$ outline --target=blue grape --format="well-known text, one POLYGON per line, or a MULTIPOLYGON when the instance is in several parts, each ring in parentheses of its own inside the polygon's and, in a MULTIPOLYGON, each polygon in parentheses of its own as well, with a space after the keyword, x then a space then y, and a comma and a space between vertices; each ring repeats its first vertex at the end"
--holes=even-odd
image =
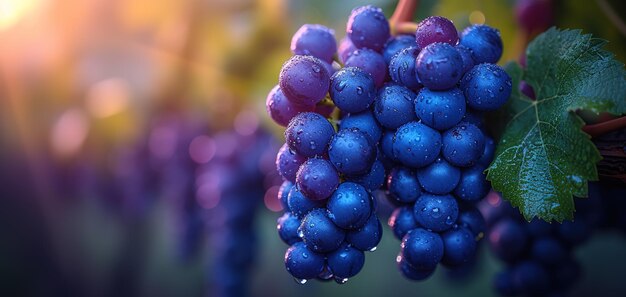
POLYGON ((401 272, 403 276, 411 280, 419 281, 424 280, 432 276, 436 269, 436 266, 432 268, 428 269, 417 269, 412 267, 402 256, 397 256, 397 261, 398 267, 401 272))
POLYGON ((475 255, 477 246, 473 234, 469 229, 462 227, 454 228, 445 232, 441 236, 444 247, 444 255, 442 259, 442 264, 449 266, 459 266, 467 263, 471 261, 475 255))
POLYGON ((389 24, 381 9, 374 6, 368 5, 353 9, 348 19, 346 31, 348 36, 357 48, 368 48, 377 51, 381 51, 387 41, 390 37, 390 29, 389 24))
POLYGON ((415 47, 419 50, 421 48, 417 48, 416 40, 414 36, 410 35, 402 34, 404 35, 399 35, 395 36, 388 40, 383 49, 382 53, 386 63, 390 64, 392 57, 403 49, 410 47, 415 47))
POLYGON ((332 194, 327 203, 328 215, 335 225, 344 229, 356 229, 361 227, 366 223, 370 216, 372 208, 372 199, 364 187, 358 184, 350 182, 345 182, 340 184, 336 191, 332 194))
POLYGON ((486 25, 473 25, 473 26, 466 28, 461 34, 459 43, 471 50, 473 58, 476 64, 487 63, 496 63, 501 57, 503 49, 502 41, 498 30, 486 25))
POLYGON ((475 66, 468 72, 464 76, 461 83, 462 88, 467 101, 467 105, 475 110, 486 111, 496 110, 506 103, 511 93, 512 87, 511 77, 506 73, 502 67, 494 64, 483 63, 475 66))
POLYGON ((266 110, 269 116, 278 124, 282 126, 287 126, 289 122, 293 117, 299 113, 304 112, 309 112, 314 110, 314 106, 309 106, 299 105, 287 99, 278 85, 276 85, 270 92, 267 97, 266 102, 266 110))
POLYGON ((328 91, 330 83, 330 75, 320 60, 311 56, 296 55, 290 58, 283 66, 280 72, 279 79, 279 85, 285 96, 293 103, 305 106, 311 106, 321 101, 325 96, 328 91))
POLYGON ((331 78, 330 93, 330 97, 338 108, 344 112, 351 113, 360 112, 368 108, 373 103, 376 96, 376 88, 372 77, 361 69, 356 67, 346 67, 336 72, 331 78))
POLYGON ((312 200, 322 200, 328 198, 335 190, 339 184, 339 176, 333 165, 327 160, 320 158, 312 158, 303 163, 297 173, 296 180, 297 187, 306 197, 312 200))
POLYGON ((393 141, 395 133, 394 131, 390 130, 386 130, 383 134, 380 143, 380 149, 384 155, 385 157, 394 162, 397 162, 397 158, 395 156, 393 152, 393 141))
POLYGON ((465 73, 474 67, 476 63, 474 61, 471 50, 468 48, 460 44, 455 47, 457 51, 461 57, 463 62, 462 73, 465 73))
POLYGON ((294 55, 310 55, 320 59, 326 62, 332 62, 332 59, 337 49, 337 45, 335 40, 334 31, 322 25, 316 24, 306 24, 301 26, 291 39, 291 50, 294 55))
POLYGON ((476 111, 466 106, 466 111, 464 116, 463 117, 462 121, 472 124, 482 129, 484 127, 483 120, 483 112, 476 111))
POLYGON ((442 135, 442 154, 445 159, 454 166, 463 167, 468 167, 474 165, 481 156, 484 151, 485 138, 482 132, 475 125, 463 122, 462 122, 454 127, 446 131, 442 135))
POLYGON ((324 256, 309 250, 305 244, 301 242, 297 242, 288 249, 285 255, 285 265, 288 272, 294 277, 298 279, 309 279, 317 277, 323 271, 325 261, 324 256))
POLYGON ((506 296, 513 296, 518 295, 519 289, 515 287, 511 271, 505 270, 506 271, 501 271, 496 274, 493 281, 494 287, 496 291, 499 295, 506 296))
POLYGON ((418 47, 423 48, 433 43, 439 42, 446 43, 453 46, 457 44, 458 38, 458 33, 453 23, 449 19, 439 16, 430 16, 418 23, 417 29, 415 35, 418 47))
POLYGON ((376 147, 371 143, 366 134, 355 128, 350 129, 341 129, 332 137, 328 150, 328 155, 331 162, 339 172, 350 175, 363 174, 368 172, 376 158, 376 147))
POLYGON ((403 164, 410 167, 422 167, 430 164, 435 161, 438 156, 442 146, 441 135, 439 132, 419 122, 410 122, 399 127, 395 134, 392 148, 394 156, 403 164))
POLYGON ((395 237, 400 240, 411 230, 418 228, 419 226, 415 220, 413 212, 413 208, 408 206, 403 206, 395 209, 389 218, 388 224, 392 230, 395 237))
POLYGON ((318 208, 323 208, 325 205, 325 201, 313 200, 308 198, 299 190, 297 186, 293 186, 290 191, 288 195, 288 204, 289 208, 293 215, 299 218, 302 218, 306 215, 312 210, 318 208))
POLYGON ((285 180, 295 183, 296 179, 296 174, 299 168, 306 160, 306 158, 297 154, 289 148, 287 144, 284 144, 278 152, 276 161, 277 169, 279 173, 285 180))
POLYGON ((296 153, 304 157, 311 157, 324 154, 331 139, 335 132, 333 127, 329 121, 319 114, 311 112, 305 112, 299 114, 292 119, 285 131, 285 137, 287 145, 296 153))
POLYGON ((423 86, 418 79, 416 71, 416 60, 420 51, 415 45, 401 50, 392 57, 389 63, 389 73, 393 81, 410 89, 416 90, 423 86))
POLYGON ((364 225, 358 229, 349 231, 346 236, 346 241, 352 246, 362 251, 372 251, 378 245, 382 238, 382 226, 379 220, 376 215, 373 213, 364 225))
POLYGON ((415 95, 412 91, 402 86, 394 84, 388 84, 379 90, 377 99, 374 106, 374 114, 379 123, 384 127, 388 129, 396 129, 402 125, 412 121, 416 121, 417 118, 413 110, 415 95))
POLYGON ((417 178, 423 189, 430 193, 437 194, 446 194, 452 192, 459 182, 461 175, 461 170, 457 167, 451 165, 439 157, 435 162, 427 166, 417 170, 417 178))
POLYGON ((416 60, 416 71, 419 79, 424 86, 433 90, 444 90, 455 86, 461 78, 463 74, 463 61, 460 55, 452 45, 445 43, 432 43, 421 50, 416 60))
POLYGON ((452 228, 458 218, 459 208, 457 203, 453 196, 449 195, 436 195, 425 193, 420 196, 415 203, 414 208, 414 214, 417 223, 425 228, 437 232, 441 232, 452 228))
POLYGON ((354 276, 359 273, 364 265, 365 257, 364 252, 344 243, 341 247, 327 255, 327 260, 328 266, 335 278, 346 279, 354 276))
POLYGON ((485 197, 491 188, 490 183, 486 180, 486 176, 483 172, 484 168, 480 166, 475 166, 473 167, 467 168, 462 171, 458 184, 454 190, 454 194, 460 199, 466 201, 477 201, 485 197))
POLYGON ((418 93, 414 107, 415 113, 422 121, 425 124, 432 128, 442 131, 451 128, 459 123, 465 114, 466 108, 465 98, 462 92, 457 87, 442 91, 435 91, 424 88, 418 93))
POLYGON ((371 111, 367 110, 359 113, 352 113, 345 116, 341 119, 340 129, 344 129, 357 128, 368 136, 373 143, 377 143, 380 139, 382 134, 382 130, 371 111))
POLYGON ((417 228, 410 231, 403 237, 401 245, 401 252, 402 258, 406 260, 409 265, 414 268, 420 270, 427 270, 434 269, 438 263, 442 260, 444 252, 444 245, 440 236, 436 233, 421 228, 417 228))
POLYGON ((285 180, 281 185, 279 189, 278 196, 278 200, 279 198, 282 207, 285 212, 289 212, 288 200, 288 196, 291 189, 294 185, 293 183, 287 180, 285 180))
POLYGON ((326 209, 315 209, 308 213, 303 219, 298 231, 307 247, 308 248, 315 252, 321 253, 325 253, 333 251, 339 248, 344 241, 345 237, 345 231, 336 226, 329 217, 326 209))
POLYGON ((421 194, 421 188, 414 171, 404 167, 394 167, 388 175, 387 186, 389 190, 389 196, 399 203, 404 204, 409 204, 415 202, 421 194))
POLYGON ((277 221, 277 227, 280 238, 288 245, 292 245, 297 242, 301 241, 301 239, 298 235, 298 229, 301 223, 299 219, 294 215, 286 211, 277 221))
POLYGON ((347 60, 357 48, 354 45, 350 39, 346 35, 340 42, 338 49, 338 55, 339 61, 344 65, 347 60))
POLYGON ((494 139, 486 135, 484 135, 485 141, 484 149, 482 154, 480 158, 476 161, 476 165, 484 168, 488 167, 491 163, 494 157, 495 153, 495 149, 496 145, 494 139))
POLYGON ((516 259, 525 251, 528 241, 528 236, 526 231, 521 224, 508 218, 505 218, 496 223, 491 229, 489 236, 488 236, 490 244, 494 253, 501 259, 505 261, 512 261, 516 259))
POLYGON ((591 236, 592 232, 591 226, 583 219, 576 219, 572 221, 563 221, 556 229, 558 236, 565 242, 573 245, 577 245, 582 243, 585 241, 591 236))
POLYGON ((477 208, 473 206, 463 207, 460 209, 457 221, 459 225, 468 228, 473 234, 476 240, 481 239, 484 235, 485 230, 486 232, 486 224, 485 220, 480 212, 477 208))
POLYGON ((560 241, 555 238, 551 237, 546 237, 542 238, 535 239, 532 243, 530 250, 531 257, 535 260, 547 266, 554 266, 559 264, 565 260, 568 255, 568 251, 564 245, 560 241))
POLYGON ((382 162, 376 159, 368 172, 362 175, 353 175, 345 177, 347 181, 351 181, 359 184, 363 186, 367 190, 371 192, 381 188, 385 181, 385 169, 382 162))
POLYGON ((380 87, 382 86, 387 75, 387 66, 382 55, 370 49, 358 49, 353 52, 348 58, 345 63, 345 67, 356 67, 361 69, 365 72, 369 74, 373 79, 376 87, 380 87))
POLYGON ((531 296, 536 296, 547 292, 550 285, 550 280, 548 272, 539 264, 533 261, 525 261, 513 267, 512 274, 512 278, 514 287, 519 288, 522 293, 531 296))

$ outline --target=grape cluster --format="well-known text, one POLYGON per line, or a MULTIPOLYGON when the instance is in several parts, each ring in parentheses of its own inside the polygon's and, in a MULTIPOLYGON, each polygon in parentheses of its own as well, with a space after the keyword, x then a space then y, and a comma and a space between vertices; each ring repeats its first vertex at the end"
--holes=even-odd
POLYGON ((619 228, 623 231, 624 211, 624 201, 616 197, 623 197, 625 190, 595 183, 589 183, 589 197, 585 199, 576 199, 576 215, 574 220, 551 224, 538 219, 528 222, 507 202, 498 194, 492 191, 479 206, 487 224, 487 237, 493 254, 506 264, 504 270, 496 274, 493 281, 494 288, 501 296, 566 296, 576 282, 581 278, 582 268, 574 254, 576 248, 585 243, 597 229, 619 228))
POLYGON ((429 277, 439 262, 451 267, 464 264, 472 258, 483 231, 482 216, 472 204, 485 196, 489 188, 483 173, 493 157, 494 143, 481 129, 481 112, 498 109, 510 96, 512 79, 495 63, 502 55, 502 44, 498 30, 482 25, 467 28, 460 37, 452 22, 442 17, 430 17, 420 23, 415 35, 390 36, 390 26, 381 9, 364 5, 353 10, 347 23, 346 36, 337 46, 333 31, 321 25, 304 25, 295 33, 291 45, 293 55, 281 68, 278 84, 267 97, 266 106, 270 117, 278 124, 286 126, 285 144, 277 156, 278 170, 285 180, 279 195, 286 213, 278 222, 279 236, 291 246, 285 257, 286 268, 297 280, 334 278, 340 282, 356 274, 363 266, 363 251, 373 249, 380 239, 381 230, 371 193, 385 187, 397 208, 390 221, 394 234, 403 241, 399 261, 400 269, 407 278, 417 280, 429 277), (338 131, 333 124, 337 120, 338 131))
POLYGON ((452 22, 446 18, 435 16, 420 21, 414 38, 401 36, 389 41, 383 51, 394 51, 389 61, 389 71, 392 81, 380 91, 374 109, 375 118, 384 127, 381 148, 388 169, 387 182, 388 198, 398 206, 388 221, 395 236, 402 241, 401 250, 397 258, 398 266, 406 278, 422 281, 432 275, 439 263, 451 269, 471 264, 476 254, 477 242, 482 238, 485 227, 482 216, 474 204, 486 195, 490 187, 483 173, 493 158, 495 143, 483 130, 481 113, 497 109, 505 103, 511 93, 511 79, 501 67, 495 65, 502 53, 502 43, 498 31, 485 25, 477 25, 467 28, 459 35, 452 22))

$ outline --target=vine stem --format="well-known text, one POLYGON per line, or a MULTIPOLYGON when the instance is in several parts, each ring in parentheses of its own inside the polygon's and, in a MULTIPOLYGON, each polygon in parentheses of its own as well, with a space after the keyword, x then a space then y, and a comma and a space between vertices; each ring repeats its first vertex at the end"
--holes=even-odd
POLYGON ((626 128, 626 115, 621 117, 599 123, 591 125, 587 125, 582 128, 584 132, 588 134, 593 138, 606 134, 613 131, 626 128))
POLYGON ((392 15, 389 20, 390 25, 392 33, 392 35, 407 33, 414 33, 416 28, 417 28, 417 24, 412 22, 413 16, 419 4, 419 0, 399 0, 399 1, 392 15))

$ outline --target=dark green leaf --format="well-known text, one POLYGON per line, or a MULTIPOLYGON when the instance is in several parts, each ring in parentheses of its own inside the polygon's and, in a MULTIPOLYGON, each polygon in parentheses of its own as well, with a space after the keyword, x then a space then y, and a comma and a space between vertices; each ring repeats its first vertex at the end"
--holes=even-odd
POLYGON ((613 59, 613 55, 602 49, 605 41, 581 34, 580 30, 559 30, 552 28, 536 38, 527 48, 527 67, 525 71, 516 64, 510 64, 505 68, 513 80, 513 91, 507 107, 510 115, 506 129, 496 151, 496 156, 489 169, 487 177, 495 190, 502 192, 503 196, 519 209, 528 221, 536 216, 548 221, 560 221, 573 218, 574 206, 573 196, 587 197, 587 180, 597 180, 596 163, 602 158, 588 136, 580 130, 584 122, 573 112, 583 108, 597 113, 602 111, 618 114, 626 113, 626 73, 622 64, 613 59), (522 79, 534 88, 537 99, 533 101, 519 92, 519 83, 522 79))

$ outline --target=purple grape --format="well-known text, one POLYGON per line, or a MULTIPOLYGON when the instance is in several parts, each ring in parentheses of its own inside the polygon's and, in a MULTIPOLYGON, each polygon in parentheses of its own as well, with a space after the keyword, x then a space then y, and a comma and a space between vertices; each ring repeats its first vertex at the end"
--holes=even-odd
POLYGON ((439 16, 431 16, 418 23, 418 27, 415 34, 417 46, 423 48, 430 44, 438 42, 448 43, 453 46, 457 44, 458 40, 458 33, 453 23, 449 19, 439 16))
POLYGON ((330 63, 337 49, 337 45, 335 40, 334 31, 322 25, 316 24, 305 24, 299 28, 292 38, 291 45, 291 50, 294 55, 310 55, 330 63))
POLYGON ((287 98, 294 103, 307 106, 314 105, 323 99, 327 94, 330 83, 330 75, 320 59, 310 56, 297 55, 290 58, 283 66, 280 72, 279 79, 279 84, 281 89, 287 98))

